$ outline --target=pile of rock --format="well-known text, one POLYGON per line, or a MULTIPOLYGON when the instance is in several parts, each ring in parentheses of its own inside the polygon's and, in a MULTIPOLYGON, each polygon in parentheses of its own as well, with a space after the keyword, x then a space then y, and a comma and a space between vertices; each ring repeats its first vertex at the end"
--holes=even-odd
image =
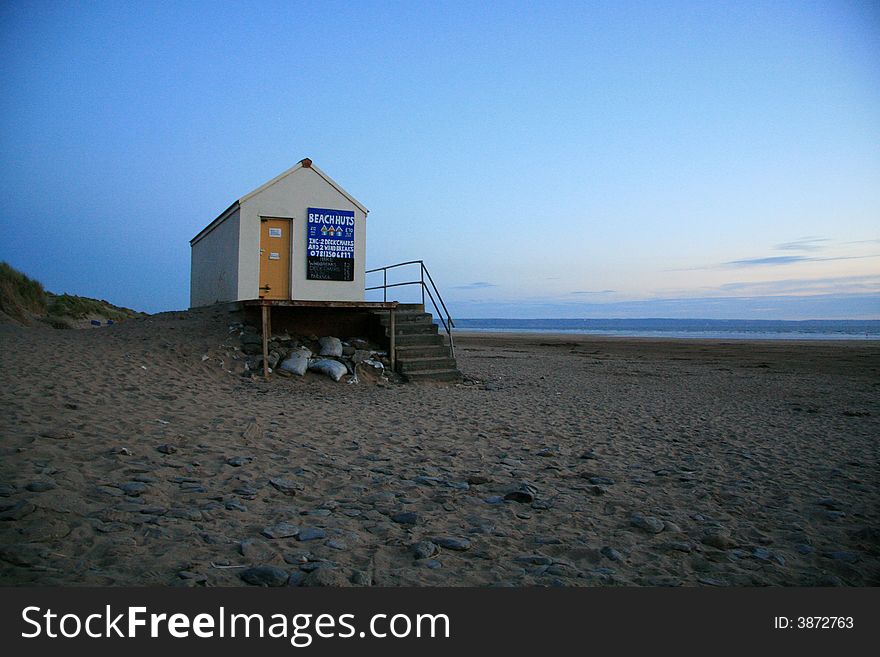
MULTIPOLYGON (((327 375, 337 381, 348 374, 350 383, 359 382, 358 374, 365 375, 369 378, 384 378, 389 363, 386 351, 381 350, 374 344, 363 338, 351 338, 346 341, 330 336, 292 336, 286 332, 272 335, 269 341, 268 365, 271 372, 284 376, 298 375, 303 376, 308 371, 327 375)), ((262 336, 256 327, 244 324, 240 328, 241 350, 246 356, 244 375, 263 372, 262 336)))

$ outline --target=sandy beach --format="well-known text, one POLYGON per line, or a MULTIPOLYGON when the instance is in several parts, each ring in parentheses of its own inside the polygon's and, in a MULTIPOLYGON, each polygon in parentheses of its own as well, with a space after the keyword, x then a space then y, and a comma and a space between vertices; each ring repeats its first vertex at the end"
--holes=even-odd
POLYGON ((0 585, 75 585, 246 586, 241 573, 260 564, 267 583, 277 584, 282 573, 290 585, 465 586, 764 586, 859 586, 880 584, 880 495, 878 489, 880 418, 880 343, 834 343, 665 341, 578 336, 461 334, 455 345, 465 384, 338 383, 319 375, 265 380, 241 376, 225 311, 162 314, 92 331, 0 326, 0 434, 0 585))

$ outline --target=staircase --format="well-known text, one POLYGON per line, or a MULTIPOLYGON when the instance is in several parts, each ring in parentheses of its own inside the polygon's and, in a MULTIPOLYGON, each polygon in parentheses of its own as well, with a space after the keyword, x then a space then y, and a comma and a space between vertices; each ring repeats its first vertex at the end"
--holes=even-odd
MULTIPOLYGON (((423 304, 400 304, 395 314, 396 363, 398 372, 408 381, 454 382, 462 380, 462 374, 457 368, 456 362, 444 337, 440 334, 431 314, 426 312, 423 304)), ((385 331, 386 337, 390 337, 389 328, 389 313, 384 311, 376 312, 385 331)))

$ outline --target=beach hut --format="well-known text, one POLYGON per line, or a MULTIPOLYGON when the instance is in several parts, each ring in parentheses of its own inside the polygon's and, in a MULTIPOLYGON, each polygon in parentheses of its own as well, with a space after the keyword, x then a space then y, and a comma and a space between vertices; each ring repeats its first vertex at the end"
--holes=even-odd
POLYGON ((191 240, 190 306, 197 307, 221 302, 263 300, 287 301, 364 302, 367 209, 337 183, 306 158, 291 168, 235 201, 191 240))
POLYGON ((376 337, 387 344, 391 370, 399 369, 410 380, 458 380, 462 377, 455 364, 451 330, 453 322, 424 263, 419 259, 366 271, 367 209, 307 158, 231 204, 191 240, 190 306, 194 308, 224 303, 262 327, 263 372, 268 377, 268 344, 273 327, 294 330, 299 334, 363 336, 376 337), (387 300, 388 290, 415 284, 421 288, 421 303, 405 304, 387 300), (388 271, 402 267, 418 267, 417 279, 401 282, 388 281, 388 271), (449 340, 445 342, 425 305, 426 298, 432 303, 449 340), (383 302, 365 300, 365 290, 382 290, 383 302), (381 276, 382 283, 366 287, 366 275, 381 276), (402 321, 398 326, 398 310, 402 321))

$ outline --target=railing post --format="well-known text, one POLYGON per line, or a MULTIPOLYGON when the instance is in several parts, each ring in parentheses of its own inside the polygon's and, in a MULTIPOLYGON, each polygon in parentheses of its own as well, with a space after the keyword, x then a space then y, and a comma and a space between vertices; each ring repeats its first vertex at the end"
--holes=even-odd
POLYGON ((387 302, 387 268, 383 268, 383 302, 387 302))
POLYGON ((420 263, 420 267, 421 289, 421 295, 423 310, 424 312, 425 300, 425 290, 424 273, 425 269, 424 264, 421 260, 420 263))

